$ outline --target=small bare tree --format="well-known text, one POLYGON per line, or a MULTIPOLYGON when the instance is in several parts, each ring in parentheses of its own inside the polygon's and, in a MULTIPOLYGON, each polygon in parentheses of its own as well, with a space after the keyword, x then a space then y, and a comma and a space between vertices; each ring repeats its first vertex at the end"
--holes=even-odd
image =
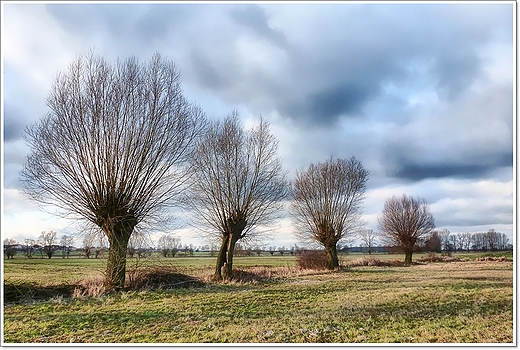
POLYGON ((405 264, 410 265, 412 262, 412 255, 416 244, 420 239, 425 238, 435 227, 434 218, 429 209, 428 205, 424 199, 411 197, 404 195, 401 197, 393 196, 386 201, 384 205, 383 213, 378 219, 379 226, 384 242, 389 245, 399 247, 405 252, 405 264))
POLYGON ((17 252, 17 247, 18 243, 14 239, 6 238, 3 243, 4 245, 4 252, 8 260, 9 259, 13 259, 17 252))
POLYGON ((361 239, 363 246, 367 248, 369 256, 372 252, 372 249, 375 245, 378 237, 378 233, 373 230, 369 229, 363 229, 358 232, 358 237, 361 239))
POLYGON ((51 230, 52 231, 45 232, 47 231, 42 231, 40 236, 38 242, 41 248, 40 249, 46 254, 49 259, 51 259, 54 252, 60 248, 58 244, 57 237, 57 232, 55 232, 51 230))
POLYGON ((460 238, 461 245, 463 250, 465 250, 468 252, 470 251, 471 245, 471 238, 472 234, 468 232, 464 232, 459 234, 460 238))
POLYGON ((66 235, 62 235, 60 242, 60 244, 62 252, 62 258, 69 257, 69 256, 74 244, 74 237, 72 236, 66 235))
POLYGON ((169 235, 164 235, 159 238, 158 243, 158 248, 163 256, 167 257, 169 253, 173 257, 175 257, 175 255, 178 251, 182 245, 181 246, 181 242, 180 238, 172 234, 167 234, 169 235))
POLYGON ((203 141, 199 145, 196 155, 193 159, 193 175, 191 179, 190 193, 187 198, 199 224, 209 235, 219 235, 220 245, 214 276, 215 280, 230 279, 232 275, 233 255, 237 241, 252 239, 260 236, 260 225, 264 228, 273 223, 274 219, 278 217, 288 190, 288 182, 282 170, 281 160, 276 155, 278 142, 270 132, 268 122, 263 119, 253 128, 246 131, 240 123, 238 113, 234 112, 222 122, 218 121, 211 123, 203 141))
POLYGON ((187 173, 184 166, 191 157, 196 140, 203 130, 205 118, 200 108, 188 102, 182 94, 178 72, 172 61, 163 60, 158 53, 146 64, 141 64, 133 57, 111 65, 101 58, 92 54, 78 57, 66 72, 58 75, 51 89, 47 102, 50 112, 39 122, 26 129, 26 140, 31 150, 21 174, 26 193, 36 201, 54 206, 65 216, 82 219, 101 229, 110 242, 104 285, 107 290, 118 290, 124 287, 127 244, 135 227, 155 227, 165 222, 168 208, 175 204, 185 184, 187 173))
POLYGON ((331 158, 324 163, 312 164, 306 171, 298 172, 293 187, 293 201, 291 207, 291 211, 295 225, 296 231, 295 235, 303 242, 318 243, 324 247, 328 258, 329 269, 338 268, 337 243, 343 239, 347 239, 355 234, 362 227, 361 214, 361 207, 368 178, 368 171, 364 169, 360 161, 352 157, 348 159, 339 159, 335 160, 331 158))
POLYGON ((25 238, 23 247, 24 251, 24 255, 25 254, 27 258, 32 258, 36 244, 36 240, 32 239, 26 239, 25 238))

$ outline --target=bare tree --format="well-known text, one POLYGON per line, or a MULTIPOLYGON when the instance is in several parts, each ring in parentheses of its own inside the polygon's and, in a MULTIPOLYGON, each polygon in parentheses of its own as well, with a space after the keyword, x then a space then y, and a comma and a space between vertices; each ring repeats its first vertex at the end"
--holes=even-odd
POLYGON ((180 238, 172 234, 167 234, 169 235, 164 235, 159 238, 158 243, 158 248, 163 256, 167 257, 169 253, 173 257, 175 257, 175 255, 178 251, 182 245, 181 246, 181 242, 180 238))
POLYGON ((439 235, 438 231, 431 231, 429 235, 425 238, 424 243, 424 247, 425 251, 430 252, 435 252, 440 253, 441 251, 441 239, 439 235))
POLYGON ((101 229, 109 240, 109 251, 104 284, 107 290, 119 290, 125 285, 126 247, 135 227, 153 227, 164 222, 169 207, 174 204, 185 184, 187 172, 183 166, 191 156, 193 147, 204 126, 204 117, 200 108, 188 102, 182 94, 178 72, 172 61, 163 60, 158 53, 144 65, 134 57, 110 65, 102 58, 89 54, 77 58, 66 72, 58 75, 51 89, 47 102, 50 112, 38 122, 26 129, 26 139, 31 150, 21 174, 26 193, 37 201, 57 207, 60 214, 85 220, 101 229))
POLYGON ((4 252, 8 260, 9 259, 13 259, 17 252, 17 248, 18 244, 15 239, 6 238, 3 243, 4 245, 4 252))
POLYGON ((471 245, 471 238, 472 234, 468 232, 462 232, 464 233, 459 233, 459 240, 461 243, 462 250, 466 250, 468 252, 470 251, 471 245))
POLYGON ((57 241, 57 233, 51 230, 47 232, 43 231, 42 231, 38 241, 38 243, 40 246, 42 251, 46 254, 49 259, 51 259, 54 252, 60 248, 57 241))
POLYGON ((27 258, 32 258, 32 254, 33 255, 36 243, 36 240, 32 239, 25 239, 23 247, 24 251, 25 254, 27 258))
POLYGON ((373 230, 369 229, 363 229, 358 232, 358 236, 361 240, 363 245, 367 248, 369 256, 372 252, 372 249, 375 245, 377 240, 378 234, 378 233, 373 230))
POLYGON ((297 238, 305 242, 318 243, 324 247, 328 258, 329 269, 333 269, 339 266, 337 254, 337 243, 341 240, 347 239, 359 231, 362 225, 361 216, 362 203, 368 178, 368 171, 364 169, 360 161, 352 157, 348 159, 328 159, 325 163, 311 164, 306 171, 298 172, 293 186, 293 201, 291 205, 291 211, 295 225, 297 238))
POLYGON ((441 229, 443 230, 436 230, 438 236, 441 242, 441 250, 446 252, 450 250, 449 238, 450 236, 450 231, 446 229, 441 229))
POLYGON ((382 215, 378 219, 379 227, 381 231, 382 238, 387 245, 399 247, 405 252, 405 264, 410 265, 412 261, 412 256, 415 246, 419 239, 424 238, 432 231, 435 226, 434 218, 429 209, 428 205, 424 199, 411 197, 404 195, 401 197, 393 196, 385 202, 382 215))
POLYGON ((62 258, 69 257, 69 256, 74 244, 74 236, 64 235, 61 237, 60 244, 62 251, 62 258))
POLYGON ((240 123, 238 113, 234 112, 223 120, 211 123, 204 139, 200 144, 193 162, 193 173, 188 200, 199 224, 209 235, 219 235, 220 245, 214 276, 216 280, 232 278, 233 253, 238 240, 252 240, 262 235, 259 228, 266 228, 277 218, 282 207, 282 200, 286 198, 288 190, 288 182, 282 170, 281 162, 277 155, 278 142, 270 132, 268 122, 263 119, 254 127, 246 131, 240 123))
POLYGON ((97 230, 88 230, 86 234, 83 237, 83 243, 84 253, 86 258, 89 259, 95 247, 95 243, 98 238, 97 237, 97 230))

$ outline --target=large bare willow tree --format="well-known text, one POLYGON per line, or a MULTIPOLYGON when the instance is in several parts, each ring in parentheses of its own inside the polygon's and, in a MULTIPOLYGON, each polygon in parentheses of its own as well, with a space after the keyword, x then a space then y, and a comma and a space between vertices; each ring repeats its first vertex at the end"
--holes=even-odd
POLYGON ((293 187, 293 199, 290 209, 296 229, 294 234, 303 241, 316 242, 323 246, 327 255, 329 268, 333 269, 339 266, 337 254, 337 244, 340 240, 345 239, 356 234, 362 228, 361 213, 363 200, 369 173, 355 157, 347 159, 328 159, 325 163, 311 164, 306 171, 298 172, 293 187))
POLYGON ((393 196, 385 202, 382 214, 378 218, 379 227, 381 231, 381 236, 384 242, 389 245, 401 248, 405 254, 405 264, 410 265, 412 262, 412 256, 415 245, 419 239, 424 238, 435 228, 434 218, 429 209, 429 207, 425 200, 421 198, 416 198, 403 194, 401 197, 393 196))
POLYGON ((279 215, 288 192, 288 182, 277 154, 278 142, 270 132, 269 123, 261 118, 259 124, 246 131, 240 122, 238 113, 234 112, 223 121, 212 122, 193 159, 193 173, 188 200, 198 222, 205 231, 218 236, 220 245, 214 277, 217 280, 232 278, 233 253, 237 241, 251 239, 260 233, 259 226, 265 227, 272 223, 279 215))
POLYGON ((70 217, 84 219, 101 229, 107 237, 110 245, 105 278, 105 287, 110 290, 123 288, 125 280, 126 252, 129 239, 135 229, 157 225, 167 214, 168 207, 174 204, 184 186, 187 176, 185 166, 205 125, 205 118, 200 108, 188 102, 182 94, 179 72, 172 61, 166 60, 156 53, 148 62, 142 64, 134 57, 118 61, 112 65, 90 52, 75 59, 66 72, 58 74, 46 102, 50 111, 38 122, 26 129, 26 140, 31 150, 21 174, 26 193, 39 202, 56 206, 61 213, 70 217))

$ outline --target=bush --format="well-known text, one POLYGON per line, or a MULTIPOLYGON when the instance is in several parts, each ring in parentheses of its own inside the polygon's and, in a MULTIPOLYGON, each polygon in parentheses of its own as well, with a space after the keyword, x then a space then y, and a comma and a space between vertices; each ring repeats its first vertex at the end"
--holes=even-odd
POLYGON ((302 252, 298 257, 297 264, 300 268, 305 269, 323 270, 328 269, 328 260, 325 251, 318 251, 308 251, 302 252))
POLYGON ((204 285, 204 283, 198 279, 178 272, 170 267, 166 266, 149 266, 145 267, 141 267, 135 271, 131 271, 127 276, 125 287, 125 289, 132 290, 161 289, 179 288, 188 287, 199 287, 204 285))

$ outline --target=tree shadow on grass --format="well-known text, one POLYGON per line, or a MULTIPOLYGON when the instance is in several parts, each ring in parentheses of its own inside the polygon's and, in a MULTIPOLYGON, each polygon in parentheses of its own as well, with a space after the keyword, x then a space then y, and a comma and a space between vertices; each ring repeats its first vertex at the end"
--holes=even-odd
MULTIPOLYGON (((40 285, 34 282, 14 281, 4 281, 4 305, 9 304, 20 304, 29 303, 37 301, 44 301, 55 298, 88 297, 97 297, 104 293, 103 282, 103 278, 88 278, 77 283, 67 284, 40 285)), ((124 291, 160 290, 184 288, 195 288, 205 286, 204 282, 191 276, 172 271, 153 269, 142 271, 142 272, 128 279, 124 291)))
POLYGON ((42 286, 35 283, 23 282, 12 282, 4 281, 4 304, 21 303, 29 303, 27 302, 46 300, 57 297, 71 297, 76 286, 74 285, 62 284, 56 285, 42 286))

